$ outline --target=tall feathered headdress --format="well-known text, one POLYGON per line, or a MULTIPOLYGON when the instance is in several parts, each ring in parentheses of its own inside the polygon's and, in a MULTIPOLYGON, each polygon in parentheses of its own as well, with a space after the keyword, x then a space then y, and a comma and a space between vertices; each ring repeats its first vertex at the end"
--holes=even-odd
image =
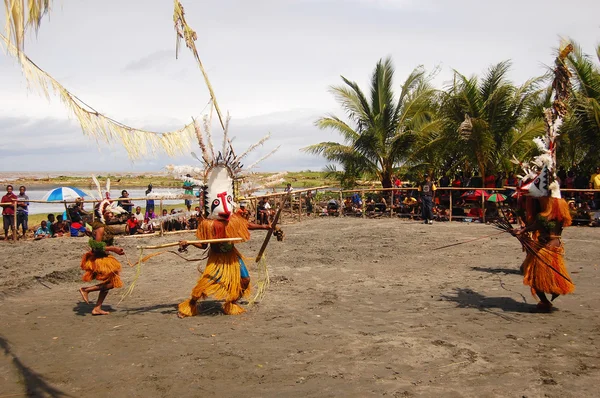
POLYGON ((521 190, 526 191, 532 196, 537 197, 550 196, 556 198, 561 198, 559 182, 556 173, 557 164, 556 159, 556 140, 559 135, 559 130, 567 110, 566 103, 569 97, 569 81, 571 74, 565 63, 566 58, 573 49, 572 43, 563 44, 555 61, 554 76, 552 87, 554 94, 554 99, 551 107, 544 109, 544 117, 546 125, 546 134, 542 137, 537 137, 533 140, 540 153, 529 163, 520 162, 514 157, 512 162, 521 166, 524 174, 521 178, 521 190))
POLYGON ((194 120, 195 130, 201 152, 201 158, 192 152, 192 156, 201 162, 201 167, 187 166, 176 166, 170 165, 166 167, 167 171, 181 179, 201 188, 201 198, 204 209, 204 215, 209 218, 222 219, 227 219, 236 206, 236 199, 240 197, 239 187, 249 177, 255 167, 262 161, 277 151, 279 146, 246 168, 241 162, 247 155, 266 141, 270 135, 264 137, 241 154, 237 155, 234 150, 229 135, 229 126, 230 116, 227 117, 223 134, 223 141, 220 150, 216 150, 212 139, 211 130, 212 108, 211 115, 204 117, 204 132, 198 120, 194 120))
POLYGON ((103 192, 99 181, 94 174, 92 176, 92 180, 96 186, 99 197, 100 202, 97 208, 98 212, 98 216, 103 224, 105 222, 104 213, 108 210, 115 214, 121 214, 126 212, 124 209, 111 200, 110 195, 110 178, 107 178, 106 183, 105 189, 103 192))

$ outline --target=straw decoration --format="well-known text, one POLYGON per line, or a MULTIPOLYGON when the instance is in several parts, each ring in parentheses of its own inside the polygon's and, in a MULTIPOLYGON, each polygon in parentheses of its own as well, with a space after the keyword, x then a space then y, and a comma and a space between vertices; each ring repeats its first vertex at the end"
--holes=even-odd
POLYGON ((176 57, 178 57, 181 38, 184 39, 187 47, 191 50, 195 58, 202 73, 218 116, 221 125, 224 130, 225 128, 219 107, 211 84, 199 56, 194 42, 197 40, 197 33, 186 23, 184 8, 178 0, 174 0, 174 14, 173 19, 176 32, 176 57))
POLYGON ((57 94, 65 106, 77 119, 82 129, 84 134, 96 140, 100 140, 110 144, 116 139, 120 141, 131 159, 138 159, 156 154, 160 150, 170 156, 174 156, 184 152, 190 148, 192 135, 194 131, 193 122, 176 131, 163 133, 151 132, 130 127, 103 115, 71 93, 56 80, 40 68, 23 53, 18 51, 16 47, 10 43, 6 37, 0 35, 7 47, 10 54, 16 57, 21 64, 23 73, 28 83, 29 88, 37 91, 45 96, 49 101, 51 92, 57 94))

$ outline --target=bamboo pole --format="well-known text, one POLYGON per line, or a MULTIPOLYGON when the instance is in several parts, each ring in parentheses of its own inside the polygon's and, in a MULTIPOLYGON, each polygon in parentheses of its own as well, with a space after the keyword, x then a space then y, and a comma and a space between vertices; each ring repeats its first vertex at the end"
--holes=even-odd
POLYGON ((452 222, 453 204, 453 199, 452 190, 450 190, 449 195, 449 222, 452 222))
POLYGON ((343 195, 340 189, 339 196, 340 204, 339 209, 340 207, 342 217, 345 217, 344 212, 344 208, 343 195))
POLYGON ((482 194, 481 198, 482 214, 482 223, 485 223, 485 216, 486 212, 485 203, 485 191, 483 191, 482 194))
MULTIPOLYGON (((189 241, 185 241, 189 245, 200 244, 219 243, 234 242, 238 242, 244 240, 241 238, 220 238, 218 239, 197 240, 189 241)), ((170 243, 152 246, 137 246, 137 249, 160 249, 170 247, 179 246, 181 242, 172 242, 170 243)))
POLYGON ((391 193, 391 203, 389 204, 390 210, 390 218, 393 218, 393 214, 394 198, 394 190, 392 190, 391 193))
POLYGON ((361 191, 361 206, 362 218, 366 218, 366 213, 365 202, 364 191, 361 191))
POLYGON ((17 242, 17 201, 13 201, 13 207, 14 211, 13 220, 13 241, 17 242))
POLYGON ((298 203, 299 201, 298 208, 298 221, 301 222, 302 208, 302 197, 301 193, 298 193, 298 203))
MULTIPOLYGON (((162 217, 163 209, 163 201, 164 200, 160 199, 159 206, 159 211, 160 217, 162 217)), ((164 224, 161 220, 160 225, 160 236, 162 236, 164 235, 164 231, 163 224, 164 224)))

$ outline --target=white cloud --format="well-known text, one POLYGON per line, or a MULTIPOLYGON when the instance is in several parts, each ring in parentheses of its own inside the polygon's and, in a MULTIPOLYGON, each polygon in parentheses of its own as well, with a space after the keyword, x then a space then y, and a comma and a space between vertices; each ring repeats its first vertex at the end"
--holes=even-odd
MULTIPOLYGON (((557 46, 559 34, 579 40, 586 52, 593 53, 600 34, 596 16, 600 14, 600 2, 588 0, 571 1, 569 18, 564 17, 564 3, 554 0, 488 2, 471 0, 439 1, 395 0, 312 0, 292 1, 276 0, 201 2, 186 0, 184 4, 188 21, 198 33, 198 51, 211 80, 222 110, 232 114, 232 132, 241 146, 250 144, 270 130, 273 142, 282 144, 282 150, 263 166, 275 170, 305 168, 319 169, 326 161, 298 152, 300 147, 337 137, 333 133, 316 129, 312 123, 317 117, 332 111, 341 115, 328 89, 330 85, 341 84, 340 75, 356 81, 366 90, 370 75, 377 60, 390 55, 395 62, 397 86, 415 66, 423 64, 429 71, 438 64, 443 68, 435 82, 440 83, 450 79, 453 68, 467 75, 483 73, 491 64, 508 59, 513 61, 512 77, 517 83, 545 72, 543 65, 552 63, 552 47, 557 46)), ((44 18, 38 39, 29 36, 25 49, 33 60, 85 101, 107 115, 134 127, 175 129, 189 122, 192 116, 199 116, 209 98, 202 76, 192 56, 182 43, 179 61, 175 57, 171 2, 154 0, 104 1, 82 0, 54 7, 50 20, 44 18)), ((158 169, 172 160, 160 157, 131 165, 123 150, 112 150, 102 143, 99 155, 95 143, 86 139, 55 97, 50 103, 27 90, 17 64, 5 55, 0 55, 0 133, 3 138, 0 149, 8 158, 0 159, 2 169, 79 168, 88 167, 80 162, 48 163, 38 155, 45 148, 57 151, 56 142, 63 142, 65 152, 74 145, 81 149, 81 159, 100 157, 106 166, 111 168, 158 169), (18 130, 26 140, 14 139, 15 121, 8 125, 9 118, 20 119, 18 130)))

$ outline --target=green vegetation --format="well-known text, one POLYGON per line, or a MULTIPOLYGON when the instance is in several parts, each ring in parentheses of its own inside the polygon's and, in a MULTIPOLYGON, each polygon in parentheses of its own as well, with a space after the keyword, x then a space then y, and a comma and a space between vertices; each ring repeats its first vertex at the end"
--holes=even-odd
MULTIPOLYGON (((378 61, 367 92, 363 92, 354 81, 342 77, 344 85, 331 87, 331 91, 346 113, 346 121, 334 115, 327 115, 317 120, 316 125, 322 129, 332 129, 340 134, 342 142, 323 142, 303 148, 307 152, 321 155, 333 163, 325 168, 327 178, 336 179, 344 187, 354 187, 358 180, 377 179, 383 187, 391 187, 390 177, 397 172, 405 179, 419 179, 426 171, 437 176, 463 171, 469 174, 477 172, 483 176, 520 170, 509 159, 527 160, 535 155, 537 150, 532 141, 534 137, 543 135, 545 126, 543 109, 550 107, 553 99, 550 84, 553 74, 530 79, 520 86, 507 79, 511 64, 505 61, 492 66, 481 76, 468 77, 455 70, 453 82, 443 90, 434 89, 430 83, 430 77, 421 66, 411 73, 400 87, 400 93, 396 98, 393 81, 394 69, 390 59, 378 61)), ((600 162, 600 66, 574 43, 575 51, 567 58, 566 65, 572 73, 568 111, 557 142, 558 164, 567 170, 576 168, 579 173, 590 173, 600 162)), ((600 45, 595 54, 600 61, 600 45)))

